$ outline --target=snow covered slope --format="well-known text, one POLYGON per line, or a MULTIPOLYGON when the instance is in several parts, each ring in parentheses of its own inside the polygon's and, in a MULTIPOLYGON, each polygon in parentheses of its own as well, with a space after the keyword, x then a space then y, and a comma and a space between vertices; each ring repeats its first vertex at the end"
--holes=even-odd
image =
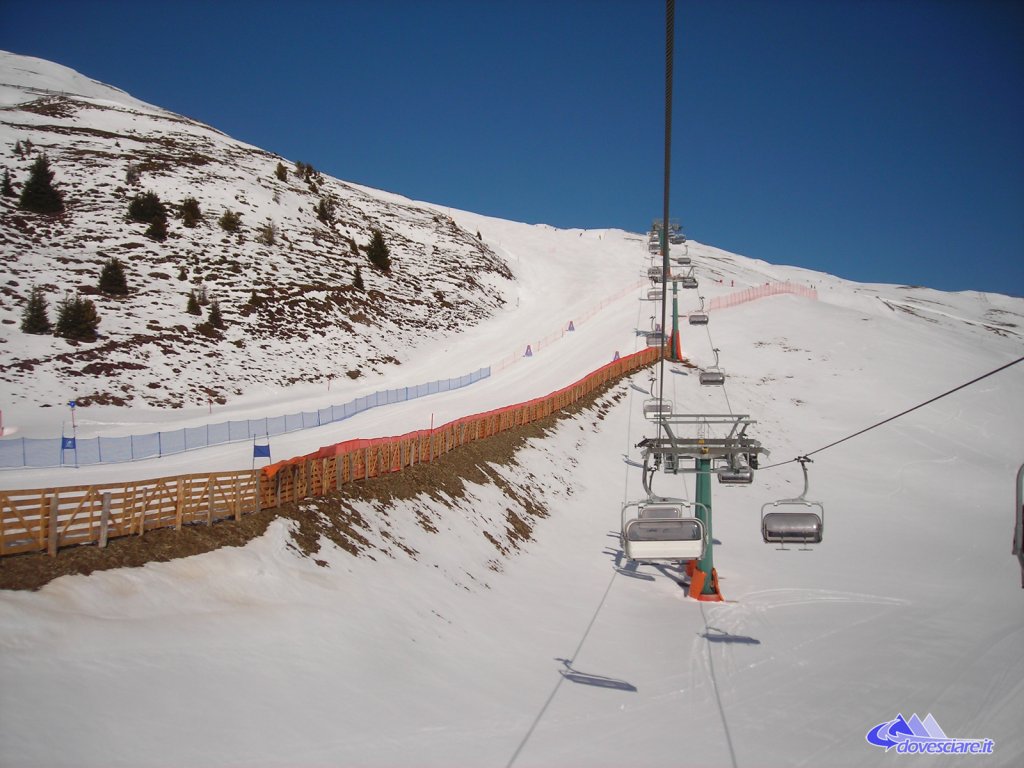
POLYGON ((294 382, 367 377, 402 363, 411 349, 479 321, 504 305, 511 275, 507 266, 482 239, 436 209, 325 177, 308 162, 299 165, 230 138, 210 127, 148 105, 57 65, 4 53, 0 61, 0 155, 18 194, 35 159, 46 154, 67 207, 61 215, 42 215, 19 210, 16 197, 0 197, 0 244, 5 279, 0 290, 0 325, 6 365, 0 371, 0 393, 9 411, 64 403, 72 389, 81 405, 147 405, 179 408, 227 401, 250 391, 274 392, 294 382), (51 322, 66 291, 91 297, 101 317, 100 338, 92 344, 20 333, 21 312, 33 286, 41 287, 50 304, 51 322), (155 193, 170 211, 169 236, 162 242, 146 236, 147 224, 127 221, 129 201, 145 192, 155 193), (102 265, 114 256, 126 265, 130 296, 105 296, 97 288, 102 265), (219 303, 227 327, 220 333, 186 311, 190 290, 219 303), (373 229, 380 229, 393 257, 390 276, 373 269, 365 254, 373 229), (204 220, 189 228, 179 216, 187 198, 197 201, 204 220), (226 210, 242 216, 238 232, 225 231, 218 222, 226 210), (359 266, 366 290, 352 286, 359 266))
MULTIPOLYGON (((639 411, 649 372, 611 389, 598 404, 465 485, 383 502, 344 500, 363 519, 364 554, 352 555, 324 537, 315 559, 298 551, 283 519, 249 545, 173 562, 58 579, 36 593, 0 592, 0 764, 24 766, 322 766, 621 766, 875 766, 894 759, 917 765, 1015 766, 1024 763, 1024 592, 1010 548, 1014 473, 1024 458, 1024 366, 1018 365, 892 423, 814 455, 809 496, 825 505, 825 543, 811 551, 778 550, 759 539, 760 505, 800 493, 800 470, 793 464, 758 471, 751 487, 713 486, 715 558, 726 603, 689 600, 678 572, 624 563, 618 539, 620 503, 641 496, 639 471, 623 461, 651 428, 639 411), (885 753, 864 739, 871 727, 911 713, 931 714, 948 736, 994 740, 993 755, 912 757, 885 753), (513 520, 529 520, 532 541, 509 537, 513 520)), ((725 388, 700 387, 691 368, 668 366, 664 387, 680 412, 750 414, 773 463, 813 451, 1021 356, 1024 300, 989 294, 951 294, 905 286, 865 285, 689 244, 702 294, 709 299, 770 281, 790 280, 817 288, 819 300, 782 295, 712 312, 708 328, 683 326, 683 352, 698 365, 710 365, 717 347, 728 378, 725 388)), ((274 453, 291 456, 348 437, 389 434, 541 395, 636 347, 655 310, 632 288, 648 265, 644 239, 627 233, 562 231, 452 211, 457 227, 483 237, 516 278, 503 288, 506 305, 457 335, 441 334, 413 349, 391 378, 425 379, 507 360, 491 378, 465 390, 368 412, 345 423, 282 438, 274 453), (526 360, 523 347, 550 338, 526 360), (576 332, 552 334, 580 316, 576 332)), ((5 488, 249 465, 248 445, 121 467, 1 474, 5 488)), ((91 411, 83 429, 109 430, 201 420, 202 413, 126 407, 91 411)), ((281 413, 344 396, 297 383, 275 391, 281 413)), ((259 389, 221 407, 232 414, 266 410, 272 398, 259 389)), ((693 480, 660 474, 656 492, 693 498, 693 480)), ((681 309, 696 308, 695 291, 682 291, 681 309)), ((38 386, 57 387, 40 368, 38 386)))

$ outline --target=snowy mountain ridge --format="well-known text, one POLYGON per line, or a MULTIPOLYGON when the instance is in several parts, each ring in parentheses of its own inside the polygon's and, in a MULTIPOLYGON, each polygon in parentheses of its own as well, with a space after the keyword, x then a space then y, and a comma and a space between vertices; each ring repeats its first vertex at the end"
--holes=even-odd
POLYGON ((0 293, 0 323, 5 364, 0 376, 14 403, 62 403, 63 394, 26 384, 51 377, 73 382, 82 406, 143 404, 175 408, 230 399, 249 389, 346 376, 355 379, 391 368, 423 341, 470 325, 503 307, 512 272, 485 242, 437 210, 326 177, 308 163, 297 164, 227 137, 215 129, 147 104, 58 65, 5 53, 0 59, 0 154, 18 192, 32 162, 45 153, 67 205, 63 214, 43 215, 19 210, 16 197, 2 198, 0 236, 5 278, 0 293), (101 320, 97 342, 81 343, 17 332, 22 310, 32 287, 41 286, 49 302, 51 322, 64 292, 80 293, 96 303, 101 320), (170 210, 169 235, 163 243, 145 236, 146 225, 127 221, 128 202, 143 192, 154 192, 170 210), (97 289, 102 264, 114 256, 126 265, 130 295, 106 296, 97 289), (199 317, 185 312, 190 290, 218 302, 227 326, 221 333, 204 326, 206 306, 199 317), (364 254, 374 229, 381 230, 393 256, 391 275, 374 270, 364 254), (203 218, 196 227, 185 226, 179 215, 186 198, 197 200, 203 218), (226 210, 242 216, 238 232, 224 231, 217 221, 226 210), (353 286, 358 266, 366 289, 353 286), (275 364, 284 355, 291 361, 287 369, 275 364))

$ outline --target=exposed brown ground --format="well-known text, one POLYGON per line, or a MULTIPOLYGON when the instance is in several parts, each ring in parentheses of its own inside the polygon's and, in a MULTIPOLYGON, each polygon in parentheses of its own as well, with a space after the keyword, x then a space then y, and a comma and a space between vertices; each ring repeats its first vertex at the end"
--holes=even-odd
MULTIPOLYGON (((229 518, 209 526, 199 525, 150 531, 141 536, 128 536, 110 540, 106 548, 84 545, 60 550, 55 558, 41 552, 0 558, 0 589, 35 590, 61 576, 162 562, 212 551, 225 546, 241 546, 263 534, 270 522, 279 516, 297 521, 292 537, 296 548, 314 558, 322 535, 355 556, 372 548, 362 533, 368 526, 351 502, 370 500, 385 505, 393 499, 408 499, 423 495, 439 499, 441 492, 455 498, 462 496, 465 482, 496 484, 531 517, 546 517, 548 512, 523 493, 504 482, 489 464, 509 466, 528 439, 546 436, 559 421, 584 411, 593 411, 597 419, 603 418, 610 404, 598 402, 616 383, 609 384, 557 415, 458 448, 430 464, 419 464, 400 472, 349 484, 343 492, 246 515, 239 522, 229 518)), ((502 555, 517 547, 520 541, 530 540, 532 521, 510 511, 505 542, 484 533, 502 555)), ((431 519, 424 515, 418 521, 425 530, 432 531, 431 519)), ((625 393, 621 390, 610 397, 617 402, 625 393)))

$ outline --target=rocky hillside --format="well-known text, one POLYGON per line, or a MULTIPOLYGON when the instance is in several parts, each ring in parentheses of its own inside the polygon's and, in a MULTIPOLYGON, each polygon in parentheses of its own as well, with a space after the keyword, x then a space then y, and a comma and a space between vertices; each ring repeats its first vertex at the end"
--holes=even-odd
POLYGON ((6 402, 61 403, 66 394, 34 385, 39 379, 64 381, 81 403, 129 404, 174 407, 224 400, 256 384, 270 387, 380 371, 421 342, 472 324, 502 306, 511 272, 475 232, 465 231, 440 210, 331 178, 315 169, 316 158, 286 159, 235 140, 213 128, 147 104, 59 65, 0 51, 0 175, 8 171, 14 193, 0 198, 0 382, 6 402), (43 289, 51 322, 56 322, 59 301, 80 294, 94 302, 101 320, 95 342, 22 333, 20 324, 33 285, 43 289), (19 197, 34 162, 45 154, 66 207, 60 214, 32 213, 19 208, 19 197), (167 208, 167 239, 147 236, 148 224, 129 220, 129 203, 143 193, 154 193, 167 208), (102 267, 113 256, 126 265, 128 296, 106 295, 97 288, 102 267), (391 257, 390 273, 374 268, 366 254, 374 229, 380 230, 391 257), (202 218, 189 227, 182 219, 182 205, 189 197, 197 202, 202 218), (186 312, 190 292, 208 298, 199 315, 186 312), (219 304, 225 327, 217 330, 207 321, 213 300, 219 304), (239 215, 240 227, 228 232, 220 223, 225 212, 239 215), (365 288, 355 286, 357 267, 365 288))

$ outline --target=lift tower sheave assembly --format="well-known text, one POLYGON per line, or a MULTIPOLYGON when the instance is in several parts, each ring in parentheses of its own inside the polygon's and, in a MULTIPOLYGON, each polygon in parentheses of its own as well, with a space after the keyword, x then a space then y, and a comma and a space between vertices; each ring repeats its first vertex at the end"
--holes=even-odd
POLYGON ((651 483, 654 473, 660 470, 673 474, 696 473, 696 516, 703 525, 707 543, 701 556, 686 563, 691 578, 690 596, 700 600, 722 601, 713 559, 711 476, 718 473, 713 464, 721 462, 723 471, 734 471, 738 468, 749 469, 757 466, 759 454, 767 453, 759 441, 747 435, 747 431, 755 422, 743 414, 661 414, 658 418, 661 427, 657 437, 643 439, 637 445, 643 452, 643 486, 649 498, 656 498, 651 483), (724 437, 703 436, 708 429, 717 427, 724 437))

